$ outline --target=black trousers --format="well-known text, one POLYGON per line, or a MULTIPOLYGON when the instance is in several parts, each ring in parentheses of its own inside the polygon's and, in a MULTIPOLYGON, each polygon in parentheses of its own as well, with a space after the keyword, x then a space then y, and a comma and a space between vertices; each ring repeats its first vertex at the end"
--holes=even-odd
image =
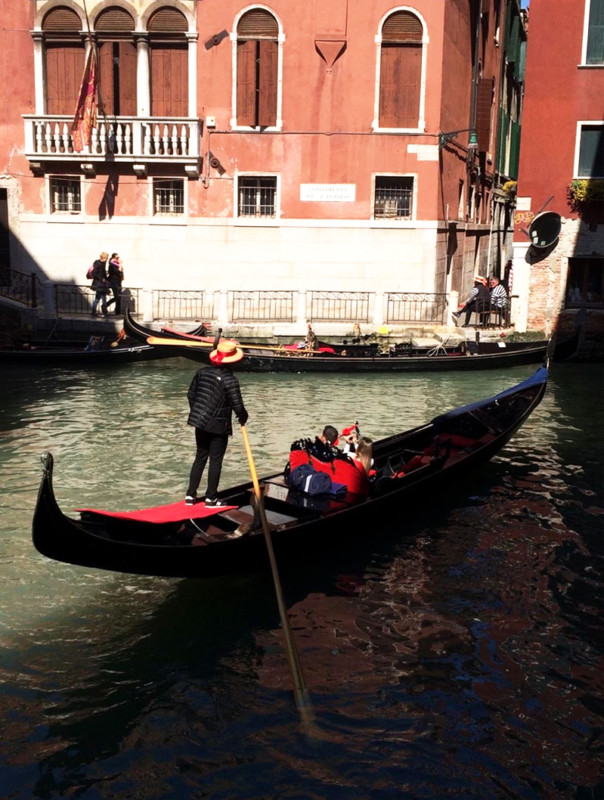
POLYGON ((195 496, 198 488, 207 462, 209 457, 208 481, 205 496, 211 499, 216 497, 221 473, 223 460, 228 444, 228 435, 208 432, 195 428, 196 454, 190 473, 187 495, 195 496))
POLYGON ((107 307, 108 306, 115 302, 115 313, 120 315, 121 309, 120 301, 121 291, 121 283, 111 283, 111 287, 113 296, 107 303, 107 307))

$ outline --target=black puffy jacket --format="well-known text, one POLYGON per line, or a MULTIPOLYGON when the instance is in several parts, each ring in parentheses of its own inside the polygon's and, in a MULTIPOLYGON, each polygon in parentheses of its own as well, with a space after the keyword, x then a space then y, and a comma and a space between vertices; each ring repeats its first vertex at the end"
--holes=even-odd
POLYGON ((188 398, 190 409, 188 424, 205 431, 213 433, 232 434, 232 410, 236 414, 241 424, 245 424, 248 416, 242 400, 239 383, 235 375, 226 367, 211 366, 197 371, 190 385, 188 392, 188 398))

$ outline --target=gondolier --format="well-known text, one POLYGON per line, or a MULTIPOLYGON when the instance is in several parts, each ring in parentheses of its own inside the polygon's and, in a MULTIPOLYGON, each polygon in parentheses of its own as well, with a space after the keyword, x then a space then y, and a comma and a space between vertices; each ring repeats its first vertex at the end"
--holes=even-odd
POLYGON ((222 341, 217 344, 210 354, 211 367, 198 370, 191 383, 188 392, 188 398, 190 409, 188 424, 195 427, 196 454, 191 470, 185 500, 186 505, 194 505, 197 501, 197 490, 209 457, 208 483, 205 498, 205 506, 216 506, 225 505, 217 497, 218 488, 224 455, 228 445, 228 438, 232 433, 232 412, 234 411, 241 425, 245 425, 248 415, 243 403, 238 380, 227 366, 243 359, 243 352, 233 341, 222 341))

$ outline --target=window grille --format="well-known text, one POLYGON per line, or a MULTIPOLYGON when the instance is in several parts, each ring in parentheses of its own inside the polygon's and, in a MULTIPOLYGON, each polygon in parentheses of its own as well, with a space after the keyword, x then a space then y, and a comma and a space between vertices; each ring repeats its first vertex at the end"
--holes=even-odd
POLYGON ((51 213, 77 214, 81 213, 81 188, 79 178, 50 178, 50 201, 51 213))
POLYGON ((275 205, 276 199, 277 177, 240 177, 238 183, 238 217, 269 217, 273 218, 277 215, 275 205))
POLYGON ((413 177, 387 176, 376 176, 375 182, 374 219, 410 219, 412 215, 413 177))
POLYGON ((184 214, 184 181, 180 180, 153 180, 153 189, 154 215, 180 215, 184 214))

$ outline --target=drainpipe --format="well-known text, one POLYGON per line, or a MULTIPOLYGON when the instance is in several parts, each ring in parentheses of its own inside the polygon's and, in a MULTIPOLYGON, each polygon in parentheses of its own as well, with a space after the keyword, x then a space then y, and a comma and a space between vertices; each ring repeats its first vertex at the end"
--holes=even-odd
POLYGON ((470 119, 469 126, 470 130, 476 130, 476 123, 477 87, 479 75, 479 64, 480 46, 482 22, 482 0, 478 0, 478 12, 476 22, 474 50, 474 59, 472 80, 471 93, 471 98, 470 119))

